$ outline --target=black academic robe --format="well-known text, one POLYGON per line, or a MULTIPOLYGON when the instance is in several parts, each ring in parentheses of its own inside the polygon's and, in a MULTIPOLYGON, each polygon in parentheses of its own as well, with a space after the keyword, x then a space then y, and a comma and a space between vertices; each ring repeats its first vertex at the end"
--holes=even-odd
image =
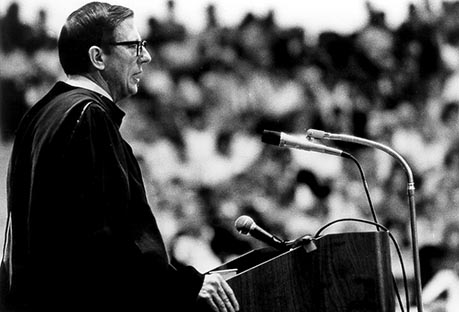
POLYGON ((70 86, 59 81, 46 96, 29 110, 18 129, 12 152, 8 176, 8 219, 1 273, 4 303, 23 306, 28 310, 65 311, 188 311, 192 310, 204 276, 190 267, 178 270, 170 265, 162 238, 147 200, 139 166, 129 144, 120 136, 119 129, 124 113, 111 101, 95 92, 70 86))

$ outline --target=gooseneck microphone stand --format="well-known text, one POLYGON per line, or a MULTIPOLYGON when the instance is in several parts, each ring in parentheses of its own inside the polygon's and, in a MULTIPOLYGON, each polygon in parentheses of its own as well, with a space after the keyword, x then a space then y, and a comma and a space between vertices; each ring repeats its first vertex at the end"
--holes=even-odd
POLYGON ((407 190, 410 212, 410 221, 411 229, 412 247, 415 283, 415 293, 418 312, 423 312, 421 283, 420 272, 419 250, 417 234, 416 213, 414 196, 415 192, 414 180, 411 168, 402 156, 392 149, 380 143, 366 139, 344 134, 335 134, 313 129, 309 129, 306 134, 308 138, 332 140, 342 141, 364 145, 382 150, 383 151, 392 156, 400 162, 406 173, 408 182, 407 186, 407 190))

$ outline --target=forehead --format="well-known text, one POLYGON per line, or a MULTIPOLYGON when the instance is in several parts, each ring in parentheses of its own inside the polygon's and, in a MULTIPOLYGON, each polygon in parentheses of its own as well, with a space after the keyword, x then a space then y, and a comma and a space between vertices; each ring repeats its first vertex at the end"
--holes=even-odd
POLYGON ((134 23, 134 19, 135 18, 131 17, 125 20, 116 27, 114 31, 114 39, 117 41, 123 41, 140 40, 140 36, 138 31, 134 23))

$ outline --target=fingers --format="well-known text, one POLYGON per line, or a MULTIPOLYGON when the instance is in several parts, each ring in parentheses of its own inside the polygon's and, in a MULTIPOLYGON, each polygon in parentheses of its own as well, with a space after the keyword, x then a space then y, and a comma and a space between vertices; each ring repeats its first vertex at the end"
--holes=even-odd
POLYGON ((235 312, 235 306, 233 309, 233 305, 225 291, 225 289, 220 285, 217 289, 218 295, 220 296, 216 297, 216 301, 221 311, 224 311, 235 312))
POLYGON ((199 299, 205 300, 212 309, 217 312, 234 312, 239 311, 239 305, 233 292, 231 288, 227 283, 220 275, 216 274, 211 274, 205 276, 204 282, 201 290, 199 294, 199 299))
POLYGON ((235 295, 233 291, 226 281, 222 278, 222 282, 221 285, 227 300, 228 300, 231 305, 232 306, 238 311, 239 309, 239 305, 235 295))

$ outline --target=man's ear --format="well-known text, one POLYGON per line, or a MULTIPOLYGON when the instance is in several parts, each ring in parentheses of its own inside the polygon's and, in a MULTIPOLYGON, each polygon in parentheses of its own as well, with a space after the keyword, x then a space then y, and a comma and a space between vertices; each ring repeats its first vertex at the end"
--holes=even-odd
POLYGON ((105 69, 105 65, 103 56, 103 52, 101 48, 97 46, 91 46, 88 51, 88 55, 91 62, 96 69, 101 70, 105 69))

